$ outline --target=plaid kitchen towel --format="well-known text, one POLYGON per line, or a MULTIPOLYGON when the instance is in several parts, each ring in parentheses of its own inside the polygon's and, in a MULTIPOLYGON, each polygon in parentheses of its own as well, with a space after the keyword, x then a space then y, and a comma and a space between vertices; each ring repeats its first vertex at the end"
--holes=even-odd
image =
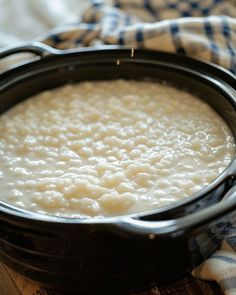
MULTIPOLYGON (((225 295, 236 295, 236 259, 235 248, 233 249, 224 239, 221 249, 217 251, 208 259, 204 262, 192 272, 193 276, 200 279, 209 280, 215 280, 220 286, 223 291, 225 295)), ((236 236, 234 231, 234 238, 236 241, 236 236)), ((232 227, 235 231, 236 227, 232 227)))
POLYGON ((98 0, 93 2, 92 6, 83 14, 82 20, 79 24, 75 23, 52 30, 44 40, 47 44, 60 49, 103 44, 115 44, 131 46, 135 48, 142 48, 167 51, 176 52, 212 62, 221 65, 236 74, 236 0, 145 0, 114 0, 112 4, 108 5, 98 0))
MULTIPOLYGON (((93 0, 91 5, 84 13, 81 21, 65 25, 52 30, 38 40, 59 49, 64 49, 87 46, 98 46, 102 44, 117 45, 126 45, 135 48, 142 48, 175 52, 218 64, 236 74, 236 0, 115 0, 107 2, 93 0)), ((222 244, 222 248, 213 255, 201 265, 192 272, 195 277, 207 280, 216 280, 226 295, 236 295, 236 220, 234 224, 229 225, 224 229, 226 238, 222 244)))

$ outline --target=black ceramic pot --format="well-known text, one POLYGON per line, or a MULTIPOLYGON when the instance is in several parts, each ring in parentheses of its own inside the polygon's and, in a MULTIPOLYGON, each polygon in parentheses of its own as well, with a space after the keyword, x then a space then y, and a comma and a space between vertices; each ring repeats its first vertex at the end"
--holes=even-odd
MULTIPOLYGON (((163 284, 177 279, 187 274, 220 246, 220 241, 224 236, 228 224, 236 215, 236 192, 235 187, 236 159, 212 184, 197 193, 172 205, 146 213, 120 217, 99 219, 77 219, 61 218, 24 211, 0 201, 0 259, 13 269, 34 280, 60 290, 73 291, 77 294, 123 294, 147 289, 157 284, 163 284)), ((8 49, 0 53, 0 57, 23 51, 35 52, 38 58, 32 62, 18 66, 0 75, 0 112, 2 113, 17 103, 38 92, 65 84, 86 80, 115 79, 119 78, 140 80, 148 78, 154 81, 164 80, 198 95, 216 110, 228 124, 236 139, 236 81, 234 76, 221 68, 182 56, 174 54, 141 50, 135 50, 133 58, 129 49, 122 49, 117 47, 96 49, 85 49, 72 52, 58 51, 44 45, 35 44, 8 49), (117 59, 121 61, 117 66, 117 59)))

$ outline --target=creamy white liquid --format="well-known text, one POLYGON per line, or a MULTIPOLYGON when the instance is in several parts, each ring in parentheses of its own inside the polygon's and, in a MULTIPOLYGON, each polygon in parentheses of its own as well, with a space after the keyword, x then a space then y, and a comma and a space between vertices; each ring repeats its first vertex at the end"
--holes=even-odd
POLYGON ((211 182, 224 171, 233 158, 235 145, 231 132, 222 119, 204 102, 186 92, 159 83, 117 80, 102 82, 86 82, 41 93, 19 104, 0 117, 0 199, 6 202, 35 212, 72 217, 98 217, 120 215, 151 210, 175 202, 196 192, 211 182))

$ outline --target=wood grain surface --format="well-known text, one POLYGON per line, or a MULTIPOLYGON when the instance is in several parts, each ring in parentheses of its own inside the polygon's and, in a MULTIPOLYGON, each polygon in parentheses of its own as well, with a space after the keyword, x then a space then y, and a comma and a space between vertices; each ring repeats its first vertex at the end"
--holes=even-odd
MULTIPOLYGON (((68 295, 66 294, 62 294, 45 288, 35 283, 30 281, 24 277, 16 273, 0 263, 0 295, 68 295)), ((223 295, 220 289, 216 284, 194 279, 194 278, 190 276, 182 280, 164 287, 154 288, 148 291, 137 294, 129 294, 132 295, 223 295)), ((78 295, 84 295, 82 294, 75 294, 78 295)))

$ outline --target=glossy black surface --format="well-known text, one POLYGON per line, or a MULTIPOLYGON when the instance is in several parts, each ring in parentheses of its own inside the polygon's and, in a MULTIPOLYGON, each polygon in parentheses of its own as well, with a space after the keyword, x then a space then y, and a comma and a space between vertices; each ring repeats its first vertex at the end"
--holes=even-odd
MULTIPOLYGON (((227 199, 220 201, 235 182, 236 164, 235 159, 232 164, 220 177, 204 190, 174 205, 156 210, 145 214, 100 220, 76 220, 39 215, 14 208, 0 201, 0 257, 7 265, 33 279, 56 288, 83 294, 126 294, 130 292, 144 290, 157 284, 162 284, 179 278, 189 272, 218 247, 230 220, 236 217, 236 193, 232 189, 227 199)), ((63 53, 53 50, 53 55, 47 52, 48 48, 42 50, 37 48, 33 51, 38 53, 43 59, 21 66, 2 74, 0 82, 0 112, 2 113, 15 104, 38 92, 65 84, 86 80, 111 79, 123 78, 128 79, 150 79, 154 81, 163 80, 194 93, 209 103, 227 121, 236 139, 236 81, 234 76, 217 67, 179 55, 141 50, 135 52, 134 58, 130 56, 131 52, 127 49, 103 49, 94 51, 90 49, 81 52, 63 53), (115 62, 120 59, 120 66, 115 62)))

